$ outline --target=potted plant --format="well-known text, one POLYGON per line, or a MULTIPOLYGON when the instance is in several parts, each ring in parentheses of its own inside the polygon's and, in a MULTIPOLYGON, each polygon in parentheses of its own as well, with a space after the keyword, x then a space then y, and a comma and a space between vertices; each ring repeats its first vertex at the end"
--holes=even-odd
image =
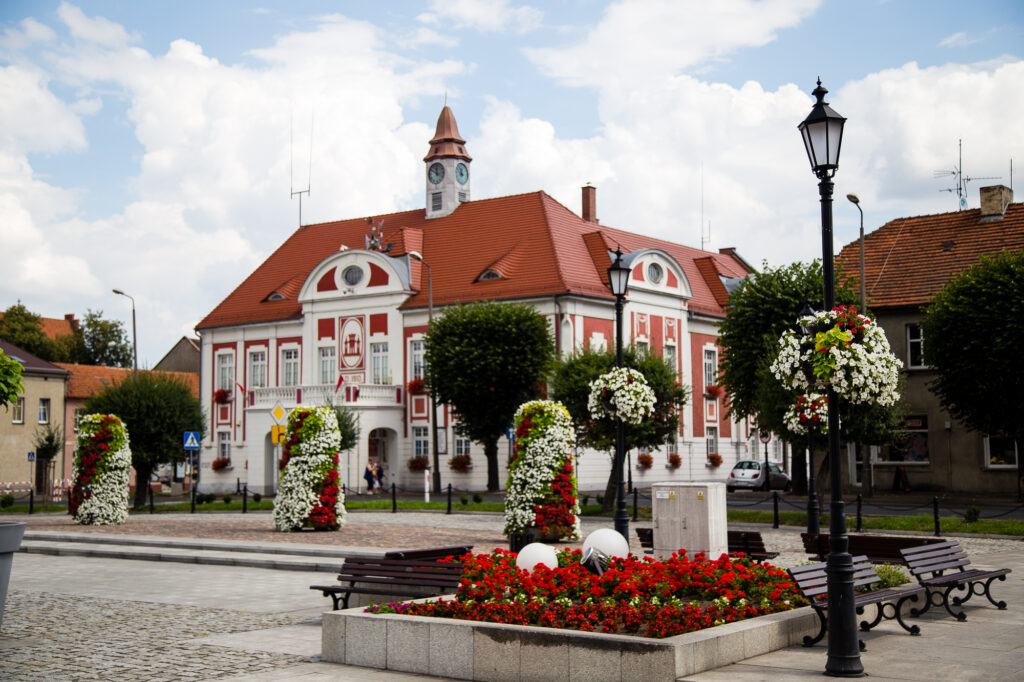
POLYGON ((719 467, 723 462, 722 457, 717 453, 711 453, 707 455, 707 466, 714 467, 719 467))
POLYGON ((425 456, 412 456, 407 462, 407 466, 410 471, 417 472, 426 470, 429 466, 429 459, 425 456))
POLYGON ((216 389, 213 394, 213 402, 216 404, 227 404, 231 399, 231 392, 227 389, 222 388, 220 389, 216 389))
POLYGON ((449 467, 453 470, 460 473, 467 473, 472 467, 472 463, 470 455, 466 454, 452 456, 448 461, 449 467))
POLYGON ((231 460, 227 458, 223 457, 216 457, 211 463, 211 469, 214 471, 221 471, 231 469, 231 460))
POLYGON ((653 464, 653 456, 649 453, 639 453, 637 456, 637 470, 647 470, 652 468, 653 464))
POLYGON ((19 550, 26 526, 24 522, 0 522, 0 626, 2 626, 5 602, 14 553, 19 550))
POLYGON ((420 395, 427 392, 425 383, 422 379, 416 378, 408 382, 407 387, 408 393, 411 395, 420 395))
POLYGON ((677 453, 668 453, 668 459, 667 468, 674 469, 679 469, 681 466, 681 456, 677 453))

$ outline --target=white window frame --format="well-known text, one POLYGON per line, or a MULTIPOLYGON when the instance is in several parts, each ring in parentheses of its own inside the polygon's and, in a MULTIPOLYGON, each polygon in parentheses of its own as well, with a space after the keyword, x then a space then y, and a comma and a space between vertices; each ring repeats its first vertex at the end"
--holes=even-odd
POLYGON ((923 358, 924 352, 924 345, 923 332, 919 324, 914 323, 906 325, 907 357, 907 367, 911 369, 919 369, 927 367, 923 358), (916 365, 913 361, 915 354, 915 346, 916 348, 916 354, 919 361, 916 365), (911 335, 916 330, 916 336, 911 335))
POLYGON ((24 424, 25 400, 25 396, 18 396, 13 405, 12 406, 12 424, 24 424))
POLYGON ((984 468, 990 470, 1017 470, 1017 459, 1020 454, 1016 443, 1014 443, 1014 461, 1011 463, 991 463, 990 435, 987 434, 983 436, 984 446, 984 468))
POLYGON ((40 398, 38 406, 38 424, 50 424, 50 412, 51 402, 50 398, 40 398))
POLYGON ((634 343, 637 358, 640 359, 648 357, 650 353, 650 343, 646 340, 638 340, 634 343))
POLYGON ((677 348, 675 344, 664 344, 662 354, 663 359, 671 368, 673 375, 678 375, 678 359, 677 348))
POLYGON ((318 349, 320 384, 333 385, 337 379, 337 355, 335 345, 321 346, 318 349))
POLYGON ((671 434, 667 439, 665 444, 666 450, 666 454, 678 454, 678 441, 675 434, 671 434))
POLYGON ((704 386, 716 385, 718 380, 718 355, 717 348, 711 347, 704 347, 702 355, 703 361, 703 370, 704 386))
POLYGON ((454 455, 457 456, 464 455, 469 456, 471 453, 471 443, 470 439, 463 437, 465 436, 456 435, 454 441, 454 455))
POLYGON ((253 349, 248 352, 249 373, 248 380, 248 384, 249 388, 262 388, 267 386, 268 376, 268 369, 267 352, 265 348, 262 349, 253 349))
POLYGON ((888 465, 899 466, 931 466, 930 440, 928 426, 928 419, 926 415, 907 415, 907 423, 903 430, 904 433, 911 434, 923 434, 925 438, 927 458, 923 460, 896 460, 883 457, 882 453, 885 446, 879 447, 876 452, 875 459, 876 464, 884 466, 888 465), (924 419, 922 427, 912 428, 911 421, 915 419, 924 419))
POLYGON ((280 360, 280 385, 284 387, 299 386, 301 382, 301 355, 299 346, 291 346, 287 347, 282 347, 279 354, 280 360))
POLYGON ((410 340, 410 375, 412 379, 424 380, 426 370, 425 349, 425 342, 419 339, 410 340))
POLYGON ((228 391, 229 394, 233 392, 234 384, 234 352, 221 352, 216 355, 216 372, 217 382, 216 389, 222 389, 228 391))
POLYGON ((429 451, 429 428, 414 426, 412 429, 413 451, 413 456, 418 457, 428 457, 429 451))
POLYGON ((231 459, 231 435, 230 431, 217 431, 218 457, 227 459, 230 463, 231 459))
POLYGON ((384 341, 370 343, 371 375, 371 383, 379 385, 391 384, 388 359, 388 342, 384 341))
POLYGON ((720 454, 718 449, 719 439, 718 427, 717 426, 705 426, 705 442, 706 456, 715 453, 720 454))
POLYGON ((73 431, 77 433, 80 427, 80 423, 83 417, 85 417, 87 413, 85 408, 77 408, 74 410, 73 423, 73 431))

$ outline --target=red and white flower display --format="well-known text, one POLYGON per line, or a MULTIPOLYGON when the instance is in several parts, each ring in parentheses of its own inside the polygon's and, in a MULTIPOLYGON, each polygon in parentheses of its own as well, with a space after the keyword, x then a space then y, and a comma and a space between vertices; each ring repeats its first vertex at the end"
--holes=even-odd
POLYGON ((656 397, 643 374, 634 369, 617 367, 590 383, 590 393, 588 401, 588 409, 593 419, 601 419, 612 415, 620 417, 626 422, 639 425, 643 419, 652 415, 656 397))
POLYGON ((784 420, 790 432, 799 434, 806 433, 810 427, 821 433, 826 433, 828 429, 827 416, 827 396, 818 393, 798 394, 793 406, 785 413, 784 420))
POLYGON ((291 531, 309 527, 318 530, 336 530, 344 526, 346 513, 338 469, 341 438, 336 412, 329 407, 303 408, 293 409, 289 416, 281 465, 283 470, 280 478, 278 493, 274 502, 273 517, 275 528, 281 531, 291 531))
POLYGON ((131 457, 127 430, 119 418, 113 415, 91 414, 80 419, 78 440, 73 467, 73 486, 69 502, 69 511, 73 516, 76 523, 84 525, 117 525, 128 518, 127 496, 131 457))

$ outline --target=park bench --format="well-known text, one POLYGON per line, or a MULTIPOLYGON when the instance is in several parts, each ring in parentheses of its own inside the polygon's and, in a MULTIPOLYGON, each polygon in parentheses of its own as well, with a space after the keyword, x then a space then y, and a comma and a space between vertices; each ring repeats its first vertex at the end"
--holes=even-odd
MULTIPOLYGON (((890 588, 880 589, 869 589, 881 580, 867 556, 853 556, 854 574, 854 588, 870 588, 866 591, 857 591, 854 595, 854 603, 857 615, 863 614, 864 607, 873 604, 877 607, 874 621, 860 621, 860 628, 867 632, 884 620, 896 619, 900 626, 912 635, 918 635, 921 629, 916 625, 908 625, 903 619, 901 613, 902 606, 908 599, 916 602, 919 594, 925 590, 921 587, 899 590, 890 588)), ((815 637, 805 636, 802 644, 807 647, 812 646, 823 638, 827 630, 827 589, 826 563, 822 562, 794 567, 787 570, 803 595, 807 598, 819 619, 821 628, 815 637)), ((864 641, 859 641, 860 650, 865 650, 864 641)))
POLYGON ((383 595, 411 599, 435 596, 455 591, 459 586, 463 570, 462 562, 441 562, 436 559, 454 555, 450 552, 439 555, 410 558, 374 558, 354 557, 346 558, 336 577, 339 584, 331 585, 311 585, 310 589, 321 591, 325 597, 332 597, 334 610, 347 609, 351 594, 383 595))
POLYGON ((966 615, 963 610, 955 613, 950 604, 960 606, 976 594, 983 595, 1000 610, 1006 609, 1006 602, 993 600, 990 591, 991 583, 997 579, 1003 581, 1011 569, 986 570, 968 568, 971 562, 957 540, 944 542, 901 550, 903 559, 918 582, 927 592, 926 603, 922 609, 912 609, 911 613, 915 616, 928 610, 934 604, 941 603, 948 612, 959 621, 966 621, 966 615), (968 593, 963 597, 955 596, 950 600, 952 590, 964 590, 968 593))
POLYGON ((450 556, 457 558, 462 556, 472 551, 472 546, 449 546, 444 547, 409 550, 398 550, 384 553, 384 558, 389 559, 410 559, 425 560, 423 559, 436 560, 443 559, 450 556))
MULTIPOLYGON (((758 562, 777 557, 779 552, 769 552, 765 546, 763 539, 760 533, 756 531, 732 531, 727 532, 728 554, 733 555, 741 553, 758 562)), ((636 532, 641 545, 647 553, 653 553, 653 528, 636 528, 636 532)))
MULTIPOLYGON (((854 534, 848 534, 848 552, 854 555, 866 555, 871 563, 905 564, 900 552, 902 549, 944 542, 944 539, 924 536, 905 536, 854 534)), ((826 533, 801 533, 804 549, 815 560, 824 562, 830 551, 830 535, 826 533)))

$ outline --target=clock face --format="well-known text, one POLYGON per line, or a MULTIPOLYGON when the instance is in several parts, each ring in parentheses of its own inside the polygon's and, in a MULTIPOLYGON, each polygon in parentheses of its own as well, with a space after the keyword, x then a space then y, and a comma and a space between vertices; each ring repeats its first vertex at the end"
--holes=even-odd
POLYGON ((437 184, 441 182, 445 175, 445 168, 439 163, 434 162, 428 169, 428 178, 433 184, 437 184))
POLYGON ((460 184, 464 184, 468 181, 469 175, 468 167, 463 163, 459 163, 456 167, 456 178, 460 184))

